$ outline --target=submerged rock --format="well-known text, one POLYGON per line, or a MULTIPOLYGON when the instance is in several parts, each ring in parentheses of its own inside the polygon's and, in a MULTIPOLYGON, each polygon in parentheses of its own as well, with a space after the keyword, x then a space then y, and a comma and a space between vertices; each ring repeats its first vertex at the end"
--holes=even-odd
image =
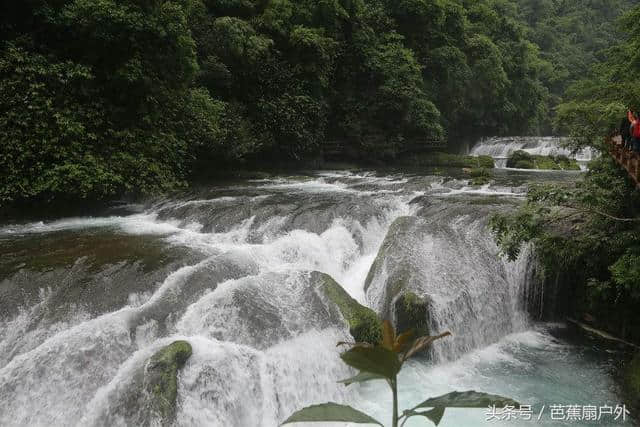
POLYGON ((302 272, 269 273, 246 277, 228 282, 203 297, 189 308, 177 326, 179 333, 196 334, 212 339, 232 342, 263 350, 312 330, 320 331, 325 329, 348 330, 356 340, 377 341, 380 337, 379 323, 373 311, 359 304, 327 274, 314 271, 302 272))
POLYGON ((177 381, 178 371, 184 366, 186 362, 192 354, 192 347, 187 341, 176 341, 175 342, 161 349, 150 358, 145 369, 145 375, 144 388, 149 393, 151 409, 160 416, 163 424, 170 424, 173 420, 175 416, 177 392, 177 381))
POLYGON ((80 308, 93 317, 116 310, 127 304, 132 294, 140 295, 153 291, 157 283, 181 266, 200 261, 205 255, 184 246, 169 245, 158 236, 132 235, 102 231, 90 233, 74 231, 61 231, 55 233, 28 235, 0 239, 0 317, 16 316, 21 307, 30 307, 43 301, 43 288, 46 301, 38 318, 47 321, 67 321, 80 308))

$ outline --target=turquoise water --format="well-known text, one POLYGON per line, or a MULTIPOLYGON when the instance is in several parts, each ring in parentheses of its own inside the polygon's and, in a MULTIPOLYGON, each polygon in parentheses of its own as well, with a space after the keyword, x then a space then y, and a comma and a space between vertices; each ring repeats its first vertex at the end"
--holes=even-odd
MULTIPOLYGON (((497 343, 465 355, 457 361, 433 366, 423 361, 413 361, 401 372, 399 394, 401 408, 416 405, 428 398, 454 391, 477 390, 512 397, 524 405, 531 405, 533 414, 531 420, 487 420, 491 413, 488 409, 454 409, 446 411, 440 426, 468 427, 488 425, 501 426, 549 426, 570 425, 577 426, 600 425, 605 426, 636 425, 629 415, 624 422, 621 416, 616 422, 613 415, 603 415, 601 421, 551 419, 551 405, 578 405, 581 413, 584 405, 597 407, 622 405, 617 386, 612 378, 620 353, 614 349, 606 349, 599 343, 582 340, 567 341, 564 337, 558 338, 554 335, 564 335, 563 325, 538 325, 529 331, 509 335, 497 343)), ((383 383, 371 383, 362 387, 362 400, 353 404, 386 423, 391 414, 382 408, 391 406, 391 395, 383 383)), ((430 424, 415 418, 407 421, 406 426, 422 426, 430 424)), ((561 418, 563 413, 556 413, 555 418, 561 418)), ((568 414, 565 407, 564 416, 568 414)))

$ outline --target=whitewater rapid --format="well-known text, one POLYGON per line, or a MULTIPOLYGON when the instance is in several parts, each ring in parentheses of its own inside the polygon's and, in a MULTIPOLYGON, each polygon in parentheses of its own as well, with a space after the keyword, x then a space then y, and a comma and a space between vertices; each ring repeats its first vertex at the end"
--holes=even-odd
MULTIPOLYGON (((132 212, 0 226, 0 425, 68 426, 151 425, 161 422, 149 414, 144 394, 139 394, 145 362, 162 347, 176 340, 188 340, 194 351, 178 377, 177 426, 275 426, 300 407, 330 400, 350 403, 386 419, 384 384, 346 387, 335 382, 352 374, 339 358, 336 342, 352 339, 345 322, 317 292, 315 283, 329 275, 360 303, 383 313, 386 281, 399 266, 412 272, 412 285, 433 297, 432 327, 453 331, 453 339, 434 350, 432 362, 416 360, 402 377, 401 399, 408 403, 430 394, 461 387, 508 393, 518 399, 544 399, 545 387, 555 384, 531 380, 525 388, 507 387, 504 378, 494 384, 486 378, 515 351, 514 360, 551 339, 546 330, 536 330, 528 319, 525 299, 532 286, 529 251, 515 264, 502 259, 486 224, 489 213, 518 206, 527 188, 504 177, 484 187, 472 187, 465 178, 426 174, 326 171, 297 176, 284 176, 204 189, 177 198, 157 200, 145 205, 130 206, 132 212), (387 252, 380 251, 388 240, 393 243, 387 252), (394 228, 406 236, 394 240, 394 228), (371 270, 377 259, 384 268, 371 270)), ((454 426, 479 425, 477 414, 453 415, 454 426)), ((576 364, 600 380, 605 375, 576 355, 576 364)))

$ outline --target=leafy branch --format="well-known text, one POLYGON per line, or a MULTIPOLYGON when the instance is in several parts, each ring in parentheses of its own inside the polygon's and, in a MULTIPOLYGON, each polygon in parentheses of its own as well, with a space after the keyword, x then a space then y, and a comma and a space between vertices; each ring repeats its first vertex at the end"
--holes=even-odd
MULTIPOLYGON (((393 395, 392 427, 402 427, 411 417, 420 417, 428 420, 437 426, 441 422, 446 408, 484 408, 492 406, 520 405, 510 398, 473 391, 455 392, 428 399, 412 408, 404 410, 399 416, 398 407, 398 374, 408 359, 431 346, 436 341, 451 335, 449 331, 435 336, 425 336, 414 338, 414 331, 408 331, 397 336, 393 327, 386 319, 382 324, 383 334, 382 342, 375 345, 367 343, 348 343, 340 342, 337 346, 348 345, 352 347, 339 356, 348 365, 358 370, 357 375, 341 381, 346 386, 353 384, 376 380, 385 380, 389 386, 393 395)), ((383 424, 367 414, 348 406, 332 402, 309 406, 296 412, 283 422, 283 424, 302 422, 348 422, 362 424, 376 424, 383 427, 383 424)))

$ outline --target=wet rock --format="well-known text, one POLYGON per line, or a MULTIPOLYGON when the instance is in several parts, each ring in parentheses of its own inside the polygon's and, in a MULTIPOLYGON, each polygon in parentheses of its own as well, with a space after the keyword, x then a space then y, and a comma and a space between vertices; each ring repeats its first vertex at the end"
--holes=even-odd
POLYGON ((202 259, 203 255, 186 247, 169 245, 157 236, 127 235, 108 232, 85 233, 73 231, 65 231, 41 235, 27 235, 0 239, 0 318, 13 316, 23 307, 33 306, 47 297, 40 317, 56 321, 64 320, 68 312, 80 308, 95 316, 115 310, 127 304, 131 293, 141 294, 149 292, 171 272, 179 267, 202 259))
POLYGON ((430 327, 429 310, 431 302, 428 297, 420 297, 411 292, 407 292, 400 295, 396 299, 394 305, 395 319, 395 326, 398 332, 401 333, 413 329, 415 336, 431 335, 430 327))
POLYGON ((177 385, 177 381, 178 371, 184 366, 186 362, 192 354, 192 347, 187 341, 177 341, 160 350, 151 357, 148 362, 145 369, 145 375, 144 388, 149 393, 151 409, 159 415, 163 425, 169 425, 174 420, 176 411, 177 385))
POLYGON ((411 251, 415 248, 412 243, 411 235, 413 226, 418 219, 414 217, 402 217, 395 220, 391 225, 365 280, 365 292, 375 295, 374 308, 382 318, 391 319, 391 311, 392 301, 402 292, 411 287, 415 271, 410 264, 411 251))
POLYGON ((349 325, 349 330, 356 342, 362 342, 377 343, 381 341, 382 336, 380 321, 374 311, 361 305, 354 299, 336 282, 330 276, 316 272, 315 275, 319 275, 322 282, 322 289, 327 297, 336 305, 349 325))
POLYGON ((137 308, 130 318, 130 324, 132 330, 146 322, 153 321, 158 325, 161 333, 165 332, 173 326, 172 318, 181 313, 190 305, 200 299, 204 293, 216 289, 219 284, 225 281, 236 279, 249 275, 257 274, 258 268, 254 260, 242 253, 231 251, 209 258, 195 265, 184 267, 166 278, 164 282, 149 301, 137 308))
POLYGON ((372 307, 381 317, 391 319, 398 330, 415 329, 421 334, 435 334, 450 330, 455 338, 438 344, 434 357, 438 360, 451 360, 472 349, 495 342, 503 336, 523 327, 526 316, 524 304, 529 275, 530 253, 523 250, 522 259, 511 263, 501 257, 486 223, 488 214, 495 207, 488 205, 463 207, 455 201, 434 206, 427 206, 418 212, 419 216, 398 218, 391 226, 366 279, 365 290, 372 307))
POLYGON ((353 299, 328 275, 318 272, 287 272, 285 273, 267 273, 228 282, 203 297, 189 308, 177 326, 178 332, 199 335, 212 339, 232 342, 263 350, 312 330, 320 331, 326 329, 349 330, 357 340, 378 341, 379 335, 376 315, 373 311, 362 306, 353 299))

